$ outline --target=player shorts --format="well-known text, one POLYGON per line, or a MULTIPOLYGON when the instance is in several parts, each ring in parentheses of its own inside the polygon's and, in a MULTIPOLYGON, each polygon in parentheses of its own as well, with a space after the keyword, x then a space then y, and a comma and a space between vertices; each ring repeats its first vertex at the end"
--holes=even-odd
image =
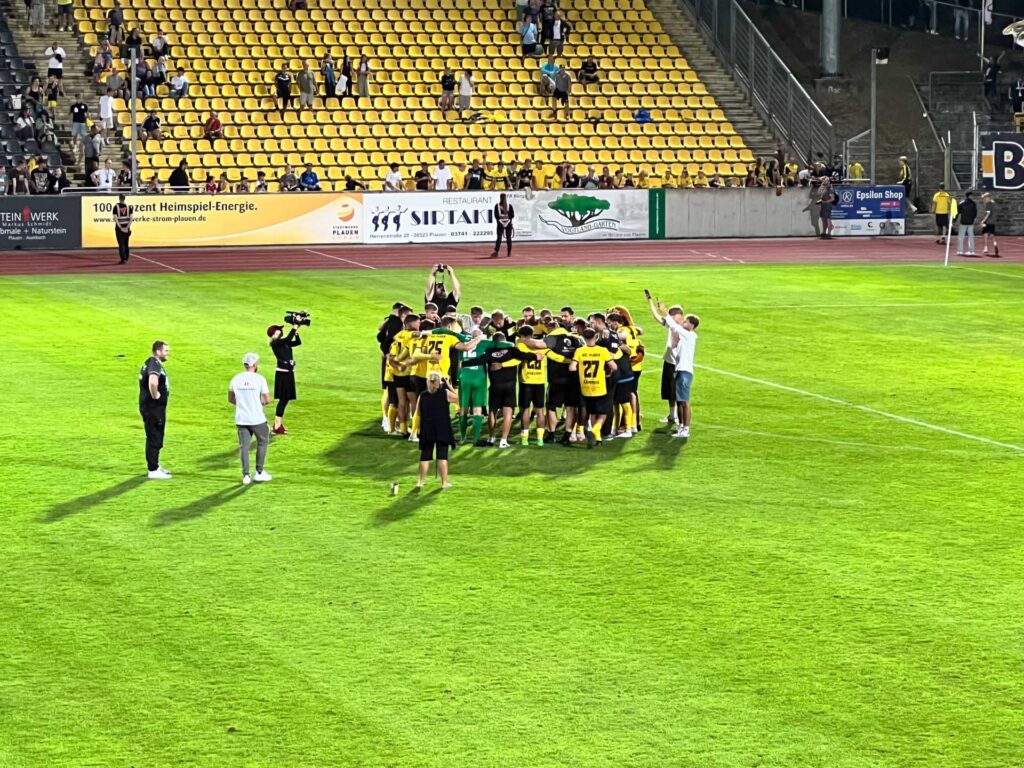
POLYGON ((567 403, 567 398, 568 388, 567 379, 549 381, 546 404, 548 410, 553 411, 567 405, 572 408, 575 403, 567 403))
POLYGON ((610 394, 606 394, 599 397, 583 396, 584 407, 589 415, 609 415, 611 411, 612 398, 610 394))
POLYGON ((661 382, 661 399, 670 402, 675 402, 675 386, 674 382, 675 372, 675 367, 673 363, 667 362, 663 363, 661 382))
POLYGON ((413 390, 417 396, 426 390, 426 378, 414 375, 410 377, 413 386, 413 390))
POLYGON ((545 385, 541 384, 520 384, 518 404, 519 409, 523 410, 531 406, 540 409, 544 408, 545 385))
POLYGON ((436 460, 440 461, 448 459, 449 449, 449 444, 440 442, 419 440, 420 450, 420 461, 430 461, 435 458, 434 454, 436 448, 436 460))
POLYGON ((989 234, 996 235, 996 228, 994 223, 985 223, 982 228, 982 234, 989 234))
POLYGON ((935 223, 938 228, 947 228, 949 224, 949 214, 947 213, 945 214, 935 214, 935 223))
POLYGON ((583 400, 578 376, 572 373, 566 381, 565 396, 565 407, 579 408, 583 407, 583 400))
POLYGON ((388 401, 389 405, 397 406, 399 401, 397 388, 394 381, 386 382, 385 386, 388 396, 388 401))
POLYGON ((407 375, 394 375, 394 383, 397 389, 402 389, 406 391, 414 391, 413 388, 412 377, 407 375))
POLYGON ((487 405, 487 380, 485 376, 476 375, 460 376, 459 393, 459 402, 460 408, 467 410, 474 408, 486 409, 487 405))
POLYGON ((515 385, 514 383, 496 385, 492 383, 489 390, 489 406, 490 410, 496 412, 506 408, 516 408, 515 385))
POLYGON ((632 378, 628 380, 618 382, 614 390, 614 403, 617 405, 623 405, 631 402, 631 396, 634 390, 635 383, 635 379, 632 378))
POLYGON ((675 401, 684 403, 690 401, 690 394, 693 377, 693 373, 686 371, 676 371, 674 379, 675 401))

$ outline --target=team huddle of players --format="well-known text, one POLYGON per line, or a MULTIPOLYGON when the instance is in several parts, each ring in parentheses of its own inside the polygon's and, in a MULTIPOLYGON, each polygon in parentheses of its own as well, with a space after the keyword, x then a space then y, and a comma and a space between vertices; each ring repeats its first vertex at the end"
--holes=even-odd
POLYGON ((459 441, 508 449, 514 421, 520 424, 520 443, 529 446, 532 426, 535 430, 535 444, 585 442, 589 448, 599 445, 603 439, 632 437, 640 428, 637 386, 643 367, 642 333, 626 308, 619 306, 578 319, 570 306, 562 307, 557 317, 549 310, 524 307, 518 320, 497 309, 486 315, 481 307, 473 307, 469 314, 459 314, 455 306, 428 302, 422 315, 397 302, 377 333, 382 353, 382 427, 386 432, 418 440, 417 399, 432 372, 438 372, 459 394, 459 441), (489 438, 483 439, 483 423, 486 416, 489 438), (559 439, 555 430, 564 422, 564 432, 559 439))

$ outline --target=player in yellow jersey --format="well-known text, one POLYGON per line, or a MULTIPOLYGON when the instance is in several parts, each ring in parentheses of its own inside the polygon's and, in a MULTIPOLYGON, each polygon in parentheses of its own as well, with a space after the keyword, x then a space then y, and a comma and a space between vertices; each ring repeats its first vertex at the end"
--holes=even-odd
POLYGON ((519 352, 535 356, 520 363, 519 370, 519 393, 518 406, 521 412, 521 444, 525 447, 529 445, 529 431, 531 422, 535 416, 538 447, 543 446, 544 440, 546 416, 545 411, 545 387, 547 379, 547 349, 534 349, 525 342, 534 337, 534 329, 528 324, 518 330, 520 340, 516 347, 519 352))
POLYGON ((423 350, 424 354, 429 355, 427 362, 427 377, 433 371, 438 371, 445 380, 451 380, 452 358, 452 350, 467 351, 474 349, 483 339, 483 335, 468 342, 462 342, 457 336, 449 334, 461 333, 461 329, 455 319, 451 317, 446 317, 441 320, 440 329, 434 329, 426 340, 423 350), (445 331, 450 333, 441 333, 445 331))
POLYGON ((411 374, 414 361, 411 359, 420 328, 420 315, 409 313, 403 321, 404 329, 395 335, 392 346, 393 358, 388 361, 394 370, 392 375, 398 398, 398 432, 405 436, 408 432, 408 421, 414 409, 418 394, 411 374))
POLYGON ((643 363, 645 355, 645 350, 640 338, 644 331, 635 325, 628 309, 622 306, 617 306, 609 309, 608 322, 612 331, 618 333, 623 342, 624 346, 628 348, 630 357, 629 361, 634 375, 631 385, 631 404, 634 417, 634 432, 641 430, 641 417, 639 407, 638 385, 643 371, 643 363))
POLYGON ((602 427, 611 411, 611 396, 607 384, 607 375, 614 373, 617 369, 613 353, 606 348, 597 345, 597 332, 591 328, 586 328, 582 333, 586 346, 574 350, 573 359, 577 365, 580 387, 589 422, 589 428, 586 433, 587 446, 592 448, 600 444, 602 427))

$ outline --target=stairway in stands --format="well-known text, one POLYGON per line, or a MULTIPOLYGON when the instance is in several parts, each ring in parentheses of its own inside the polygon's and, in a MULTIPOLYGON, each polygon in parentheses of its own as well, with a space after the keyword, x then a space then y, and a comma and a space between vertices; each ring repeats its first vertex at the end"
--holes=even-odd
MULTIPOLYGON (((56 30, 56 5, 54 0, 47 1, 45 37, 34 36, 29 32, 27 7, 19 0, 0 0, 0 9, 5 14, 19 52, 29 68, 33 67, 45 89, 48 59, 43 53, 56 41, 68 54, 64 66, 64 84, 65 96, 59 100, 54 120, 65 171, 75 185, 80 186, 86 183, 83 160, 79 151, 77 158, 72 152, 70 106, 79 92, 90 107, 93 120, 98 120, 98 101, 102 90, 86 72, 92 61, 92 57, 76 31, 62 32, 56 30)), ((104 149, 100 160, 110 159, 118 170, 123 156, 122 141, 115 132, 108 136, 110 142, 104 149)))
POLYGON ((774 156, 778 143, 721 61, 709 47, 705 39, 679 5, 678 0, 647 0, 647 5, 658 19, 665 31, 684 54, 690 64, 724 111, 728 119, 744 139, 746 144, 757 157, 774 156))

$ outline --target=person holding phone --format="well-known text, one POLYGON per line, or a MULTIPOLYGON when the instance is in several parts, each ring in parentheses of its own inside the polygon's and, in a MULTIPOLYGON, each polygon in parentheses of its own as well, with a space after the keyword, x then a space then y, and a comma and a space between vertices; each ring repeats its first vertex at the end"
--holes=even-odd
POLYGON ((431 371, 427 377, 426 389, 418 396, 420 461, 417 488, 423 488, 430 462, 436 458, 436 465, 443 489, 451 488, 448 470, 448 458, 449 450, 456 445, 451 423, 450 406, 459 402, 459 394, 438 371, 431 371))

